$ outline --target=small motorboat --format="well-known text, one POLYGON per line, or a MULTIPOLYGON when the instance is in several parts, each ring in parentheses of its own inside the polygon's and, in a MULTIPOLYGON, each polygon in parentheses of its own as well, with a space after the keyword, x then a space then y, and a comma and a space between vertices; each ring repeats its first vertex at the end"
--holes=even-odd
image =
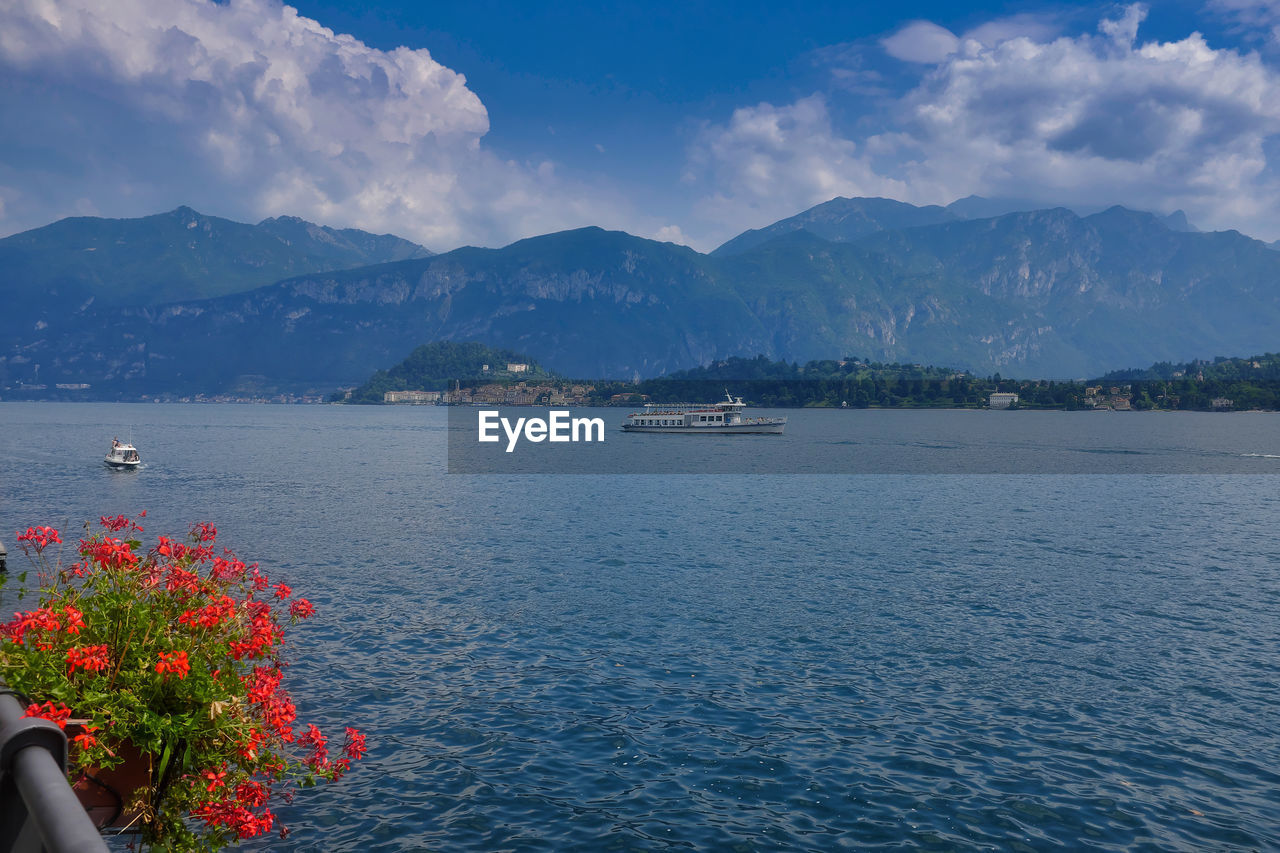
POLYGON ((104 459, 104 463, 108 466, 119 469, 130 469, 137 468, 141 463, 140 457, 137 450, 132 444, 113 439, 110 451, 104 459))

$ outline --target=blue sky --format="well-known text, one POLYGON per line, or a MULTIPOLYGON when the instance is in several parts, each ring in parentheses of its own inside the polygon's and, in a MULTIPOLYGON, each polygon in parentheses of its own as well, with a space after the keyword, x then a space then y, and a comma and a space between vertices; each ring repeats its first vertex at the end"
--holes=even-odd
POLYGON ((72 215, 137 216, 188 204, 204 212, 247 221, 288 213, 326 224, 398 233, 440 251, 464 244, 497 246, 530 235, 593 223, 708 250, 746 228, 762 226, 838 195, 874 195, 943 205, 964 195, 1011 196, 1085 208, 1117 203, 1165 212, 1181 208, 1202 228, 1234 228, 1271 241, 1280 233, 1280 0, 1218 0, 1141 4, 898 4, 718 2, 651 3, 367 2, 250 0, 9 0, 0 17, 0 235, 72 215))

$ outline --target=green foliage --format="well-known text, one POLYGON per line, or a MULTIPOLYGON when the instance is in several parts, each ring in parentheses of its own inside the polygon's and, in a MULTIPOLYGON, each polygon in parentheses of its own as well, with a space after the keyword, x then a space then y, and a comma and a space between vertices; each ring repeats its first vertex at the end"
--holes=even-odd
POLYGON ((429 391, 447 390, 455 381, 467 385, 482 381, 538 381, 555 377, 528 357, 511 350, 491 348, 479 343, 442 341, 419 346, 399 364, 387 370, 379 370, 365 383, 353 392, 350 402, 382 404, 386 391, 418 390, 429 391), (528 364, 528 370, 521 373, 510 373, 505 369, 510 362, 528 364))
MULTIPOLYGON (((1280 355, 1269 354, 1248 359, 1216 359, 1214 363, 1192 362, 1193 373, 1184 366, 1154 365, 1150 373, 1179 371, 1182 377, 1172 380, 1148 379, 1126 382, 1123 373, 1090 382, 1005 379, 998 373, 985 379, 951 369, 910 364, 864 362, 857 359, 811 361, 802 366, 759 356, 752 359, 734 358, 632 385, 628 383, 601 384, 596 390, 601 400, 620 393, 640 393, 657 402, 721 399, 727 390, 757 405, 773 407, 928 408, 986 408, 990 394, 999 391, 1019 394, 1017 409, 1079 410, 1093 407, 1085 390, 1090 386, 1103 385, 1102 399, 1117 385, 1134 410, 1214 410, 1213 400, 1229 399, 1233 410, 1259 409, 1280 410, 1280 355)), ((1148 371, 1133 371, 1141 377, 1148 371)))
POLYGON ((101 521, 107 532, 88 536, 78 545, 78 562, 66 567, 48 559, 47 550, 62 543, 58 530, 31 527, 17 539, 35 565, 39 580, 36 589, 6 589, 7 576, 0 576, 0 605, 31 598, 0 631, 0 678, 31 701, 26 714, 76 726, 70 730, 69 780, 73 783, 136 756, 148 781, 124 805, 149 848, 176 851, 212 851, 239 839, 265 834, 276 824, 268 802, 281 785, 317 778, 337 780, 364 751, 364 736, 349 728, 343 758, 331 759, 319 729, 299 725, 293 702, 281 687, 284 626, 315 611, 283 584, 272 586, 256 565, 246 565, 227 549, 214 553, 216 532, 211 525, 197 525, 186 544, 162 537, 148 553, 141 550, 138 524, 122 516, 101 521))

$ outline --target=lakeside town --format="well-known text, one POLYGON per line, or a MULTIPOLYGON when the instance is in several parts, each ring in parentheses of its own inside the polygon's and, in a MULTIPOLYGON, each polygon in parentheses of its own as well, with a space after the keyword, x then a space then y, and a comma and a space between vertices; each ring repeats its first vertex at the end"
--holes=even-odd
POLYGON ((754 406, 778 408, 947 408, 958 409, 1108 411, 1183 410, 1189 411, 1280 411, 1280 357, 1274 354, 1180 365, 1158 364, 1144 370, 1118 371, 1096 380, 1057 380, 980 377, 948 367, 876 362, 853 357, 796 363, 734 357, 648 380, 568 379, 519 354, 474 343, 438 342, 421 346, 400 364, 377 372, 362 385, 345 387, 330 394, 270 389, 261 377, 242 377, 234 388, 219 392, 117 390, 107 393, 86 383, 43 385, 25 384, 0 386, 0 399, 70 401, 113 399, 119 401, 169 403, 444 405, 449 406, 633 406, 641 403, 715 400, 731 389, 754 406))
MULTIPOLYGON (((577 384, 565 386, 519 382, 511 385, 494 382, 479 386, 445 391, 409 390, 384 392, 382 403, 390 405, 500 405, 505 406, 632 405, 651 401, 651 395, 640 393, 615 393, 604 397, 597 394, 595 385, 577 384)), ((1120 386, 1085 386, 1083 408, 1102 411, 1134 411, 1134 392, 1131 383, 1120 386)), ((985 407, 995 410, 1022 408, 1020 394, 1013 392, 990 392, 987 397, 985 407)), ((1231 411, 1235 401, 1224 397, 1215 397, 1209 402, 1213 411, 1231 411)), ((867 406, 864 408, 899 408, 903 406, 867 406)), ((840 408, 850 408, 848 401, 842 401, 840 408)))

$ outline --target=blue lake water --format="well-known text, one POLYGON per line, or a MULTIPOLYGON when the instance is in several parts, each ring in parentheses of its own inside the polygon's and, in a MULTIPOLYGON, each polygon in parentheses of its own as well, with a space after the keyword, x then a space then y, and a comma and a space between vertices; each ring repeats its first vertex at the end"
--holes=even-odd
MULTIPOLYGON (((1255 452, 1253 474, 468 476, 445 473, 446 412, 429 408, 30 404, 0 403, 0 540, 31 523, 74 529, 87 518, 148 509, 147 534, 182 532, 191 521, 214 521, 223 540, 316 603, 318 616, 294 630, 290 686, 306 718, 367 730, 371 754, 339 785, 306 791, 280 810, 293 835, 247 845, 247 849, 337 851, 940 849, 1250 850, 1280 848, 1280 478, 1280 416, 1040 416, 1038 446, 1053 447, 1114 422, 1108 453, 1140 452, 1172 424, 1187 452, 1255 452), (112 435, 134 438, 147 464, 138 472, 114 472, 100 465, 112 435)), ((874 432, 896 453, 947 445, 967 412, 854 412, 834 426, 829 413, 792 412, 786 443, 843 430, 851 443, 874 432)), ((1003 419, 985 432, 990 455, 1025 445, 1028 421, 1003 419)), ((738 438, 742 454, 762 453, 774 437, 738 438)))

